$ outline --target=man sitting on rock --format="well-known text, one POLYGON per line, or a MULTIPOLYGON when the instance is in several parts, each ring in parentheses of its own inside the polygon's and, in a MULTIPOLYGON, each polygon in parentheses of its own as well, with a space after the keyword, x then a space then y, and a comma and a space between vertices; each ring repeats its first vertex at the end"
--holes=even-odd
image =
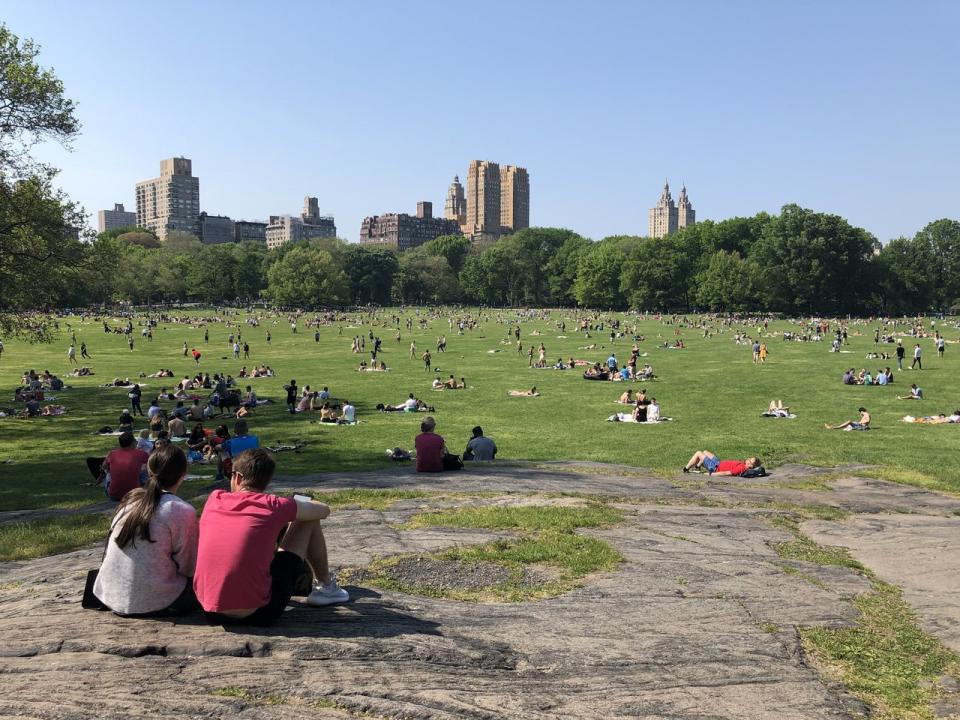
POLYGON ((320 606, 349 601, 349 594, 340 588, 329 571, 327 550, 320 522, 331 514, 328 506, 305 497, 285 498, 265 492, 274 475, 275 461, 266 449, 244 451, 234 462, 230 490, 214 490, 207 500, 200 521, 200 536, 194 586, 197 597, 209 621, 218 624, 270 625, 280 618, 289 600, 296 592, 299 580, 309 569, 314 580, 306 601, 309 605, 320 606), (278 548, 275 539, 285 526, 286 531, 278 548))

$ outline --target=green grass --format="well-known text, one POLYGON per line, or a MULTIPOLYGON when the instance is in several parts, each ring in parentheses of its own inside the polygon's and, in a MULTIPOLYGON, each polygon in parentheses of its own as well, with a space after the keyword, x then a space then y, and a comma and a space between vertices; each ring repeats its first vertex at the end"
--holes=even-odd
POLYGON ((279 705, 287 703, 287 699, 282 696, 275 694, 261 694, 242 688, 235 686, 228 686, 213 690, 211 694, 216 696, 239 699, 251 703, 258 704, 279 705))
POLYGON ((386 510, 395 503, 403 500, 418 499, 428 497, 438 497, 439 494, 420 491, 389 489, 361 489, 357 488, 333 491, 310 491, 308 494, 317 500, 326 504, 333 509, 355 506, 360 508, 381 511, 386 510))
MULTIPOLYGON (((881 361, 866 361, 863 354, 874 349, 871 324, 852 324, 851 354, 829 354, 827 343, 786 343, 768 337, 771 355, 766 367, 752 365, 749 348, 732 343, 734 327, 705 340, 695 328, 681 329, 688 350, 659 350, 657 343, 674 339, 674 325, 620 314, 648 338, 640 346, 660 378, 645 385, 675 422, 648 427, 603 422, 619 409, 613 402, 624 386, 619 383, 585 382, 578 371, 531 371, 512 346, 500 345, 508 327, 495 319, 513 317, 510 311, 483 311, 478 328, 461 337, 449 330, 445 313, 408 333, 401 320, 402 343, 395 343, 390 310, 382 310, 373 321, 356 317, 322 329, 320 344, 303 328, 294 336, 281 318, 275 326, 269 316, 258 329, 243 325, 244 314, 236 316, 251 347, 251 360, 233 361, 225 341, 230 330, 222 324, 210 324, 210 344, 203 343, 203 331, 180 324, 161 324, 152 343, 136 338, 134 352, 128 350, 121 335, 104 334, 99 322, 68 319, 50 345, 27 344, 7 338, 0 364, 0 385, 11 393, 0 405, 12 405, 12 392, 25 368, 67 373, 68 320, 90 349, 95 376, 67 380, 72 387, 57 397, 68 409, 67 416, 29 420, 0 419, 0 511, 99 501, 102 495, 84 468, 84 457, 103 455, 116 444, 115 438, 90 435, 98 426, 114 425, 127 400, 124 390, 97 387, 113 379, 170 367, 178 378, 197 369, 180 349, 184 341, 203 350, 201 371, 237 373, 241 365, 270 364, 277 376, 250 381, 260 395, 280 402, 260 408, 251 419, 252 430, 267 444, 298 439, 308 442, 301 452, 277 455, 281 476, 392 467, 383 450, 397 446, 410 448, 422 416, 376 413, 375 403, 400 401, 411 391, 435 406, 438 429, 454 451, 461 452, 473 426, 480 423, 499 445, 499 458, 534 461, 577 460, 622 463, 673 476, 695 449, 708 448, 727 458, 759 454, 768 468, 789 460, 818 464, 865 463, 879 466, 890 480, 960 492, 960 466, 942 461, 943 449, 957 439, 958 427, 910 425, 899 421, 905 413, 948 411, 960 391, 960 351, 941 359, 929 352, 923 372, 899 372, 892 388, 840 386, 843 368, 881 365, 881 361), (354 400, 362 424, 352 427, 325 426, 284 412, 282 384, 292 378, 314 387, 329 386, 333 395, 354 400), (419 350, 433 346, 440 333, 448 337, 448 353, 434 353, 434 367, 467 379, 469 390, 433 392, 419 360, 409 359, 408 346, 415 339, 419 350), (358 356, 350 353, 350 336, 372 330, 383 338, 389 373, 357 373, 358 356), (830 432, 821 425, 851 417, 862 403, 873 412, 875 429, 867 433, 830 432), (796 420, 772 420, 758 414, 772 398, 782 398, 800 415, 796 420), (918 409, 894 398, 918 378, 927 398, 918 409), (540 398, 509 398, 506 389, 540 388, 540 398), (267 328, 273 333, 272 344, 264 342, 267 328)), ((554 310, 548 320, 522 321, 523 344, 544 342, 551 362, 558 357, 603 361, 612 349, 622 358, 629 353, 630 341, 609 342, 609 333, 597 332, 589 339, 573 331, 577 312, 554 310), (567 322, 566 339, 558 339, 560 321, 567 322), (595 342, 597 350, 577 349, 595 342)), ((170 380, 148 378, 143 402, 170 380)), ((955 328, 940 324, 949 341, 960 336, 955 328)), ((796 328, 787 322, 775 322, 770 332, 796 328)), ((400 317, 428 318, 405 310, 400 317)))
POLYGON ((25 522, 13 522, 0 525, 0 561, 10 561, 23 560, 69 551, 97 541, 105 541, 110 519, 110 515, 99 513, 93 514, 77 513, 25 522))
POLYGON ((941 645, 938 640, 922 630, 915 614, 904 600, 899 588, 874 580, 872 591, 856 598, 854 603, 860 613, 856 626, 851 628, 810 627, 801 629, 801 637, 805 651, 814 658, 823 672, 840 680, 855 694, 875 708, 874 718, 924 720, 935 718, 930 705, 940 694, 938 680, 946 674, 960 681, 960 658, 941 645))
MULTIPOLYGON (((451 548, 421 557, 466 563, 494 563, 509 569, 508 581, 475 591, 455 590, 412 584, 398 580, 391 575, 391 568, 408 556, 397 556, 373 561, 363 572, 363 582, 408 593, 459 600, 516 602, 559 595, 579 585, 580 580, 591 573, 615 569, 624 559, 608 542, 575 533, 577 528, 606 526, 620 521, 623 516, 618 510, 596 503, 584 507, 530 506, 493 506, 417 514, 412 518, 409 527, 459 527, 517 531, 517 537, 507 538, 476 546, 451 548), (553 578, 532 585, 525 581, 524 568, 548 568, 553 578)), ((345 576, 355 576, 359 571, 350 571, 345 576)))

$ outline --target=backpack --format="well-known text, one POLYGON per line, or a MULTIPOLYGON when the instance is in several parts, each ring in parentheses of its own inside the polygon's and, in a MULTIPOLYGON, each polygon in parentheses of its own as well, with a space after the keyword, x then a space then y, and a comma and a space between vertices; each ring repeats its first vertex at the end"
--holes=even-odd
POLYGON ((766 477, 768 474, 763 466, 757 466, 746 470, 742 473, 741 477, 746 478, 766 477))

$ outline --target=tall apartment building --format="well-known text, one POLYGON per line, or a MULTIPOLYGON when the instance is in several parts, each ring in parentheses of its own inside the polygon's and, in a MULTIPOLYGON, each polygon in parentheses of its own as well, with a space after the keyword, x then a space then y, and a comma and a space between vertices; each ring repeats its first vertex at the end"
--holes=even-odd
POLYGON ((506 233, 515 232, 529 227, 529 201, 530 193, 528 172, 525 168, 509 165, 500 167, 501 205, 501 214, 500 218, 501 232, 506 233))
POLYGON ((460 225, 456 219, 434 218, 432 214, 432 203, 425 201, 417 202, 417 212, 415 216, 403 213, 393 213, 376 216, 367 217, 361 222, 360 243, 368 245, 373 244, 387 246, 403 251, 419 246, 442 235, 460 234, 460 225))
POLYGON ((288 215, 271 216, 265 230, 265 238, 268 249, 274 249, 286 243, 318 238, 336 237, 336 228, 333 216, 317 216, 312 223, 307 223, 301 218, 288 215))
POLYGON ((113 210, 102 210, 98 212, 98 232, 102 233, 108 230, 123 228, 133 228, 137 226, 137 216, 135 212, 131 212, 125 211, 123 204, 115 203, 113 210))
POLYGON ((468 168, 466 202, 467 208, 464 232, 472 238, 487 237, 499 237, 501 224, 501 181, 499 164, 488 161, 472 160, 468 168))
POLYGON ((234 222, 228 216, 222 216, 210 215, 205 212, 201 212, 199 217, 198 224, 199 238, 205 244, 214 244, 231 243, 235 241, 235 231, 234 222))
POLYGON ((234 241, 237 243, 252 241, 266 243, 266 233, 267 223, 258 221, 234 221, 234 241))
POLYGON ((160 177, 136 183, 137 226, 152 230, 162 242, 170 231, 178 230, 198 234, 199 208, 199 178, 192 176, 192 163, 190 159, 181 157, 161 160, 160 177))
POLYGON ((682 188, 679 200, 679 207, 675 204, 670 192, 669 185, 666 181, 665 186, 655 207, 649 210, 648 237, 663 237, 673 233, 682 228, 695 224, 695 212, 689 200, 685 186, 682 188))
POLYGON ((463 187, 459 180, 459 176, 455 175, 454 179, 449 187, 444 208, 444 218, 450 220, 456 221, 460 225, 466 224, 467 206, 463 187))

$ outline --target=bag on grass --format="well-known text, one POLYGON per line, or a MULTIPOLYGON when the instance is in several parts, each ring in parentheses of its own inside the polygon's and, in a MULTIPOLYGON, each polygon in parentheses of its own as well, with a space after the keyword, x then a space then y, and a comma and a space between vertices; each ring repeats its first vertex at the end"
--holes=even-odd
POLYGON ((443 456, 442 461, 443 471, 449 471, 460 470, 464 467, 463 463, 458 455, 450 454, 449 453, 443 456))

